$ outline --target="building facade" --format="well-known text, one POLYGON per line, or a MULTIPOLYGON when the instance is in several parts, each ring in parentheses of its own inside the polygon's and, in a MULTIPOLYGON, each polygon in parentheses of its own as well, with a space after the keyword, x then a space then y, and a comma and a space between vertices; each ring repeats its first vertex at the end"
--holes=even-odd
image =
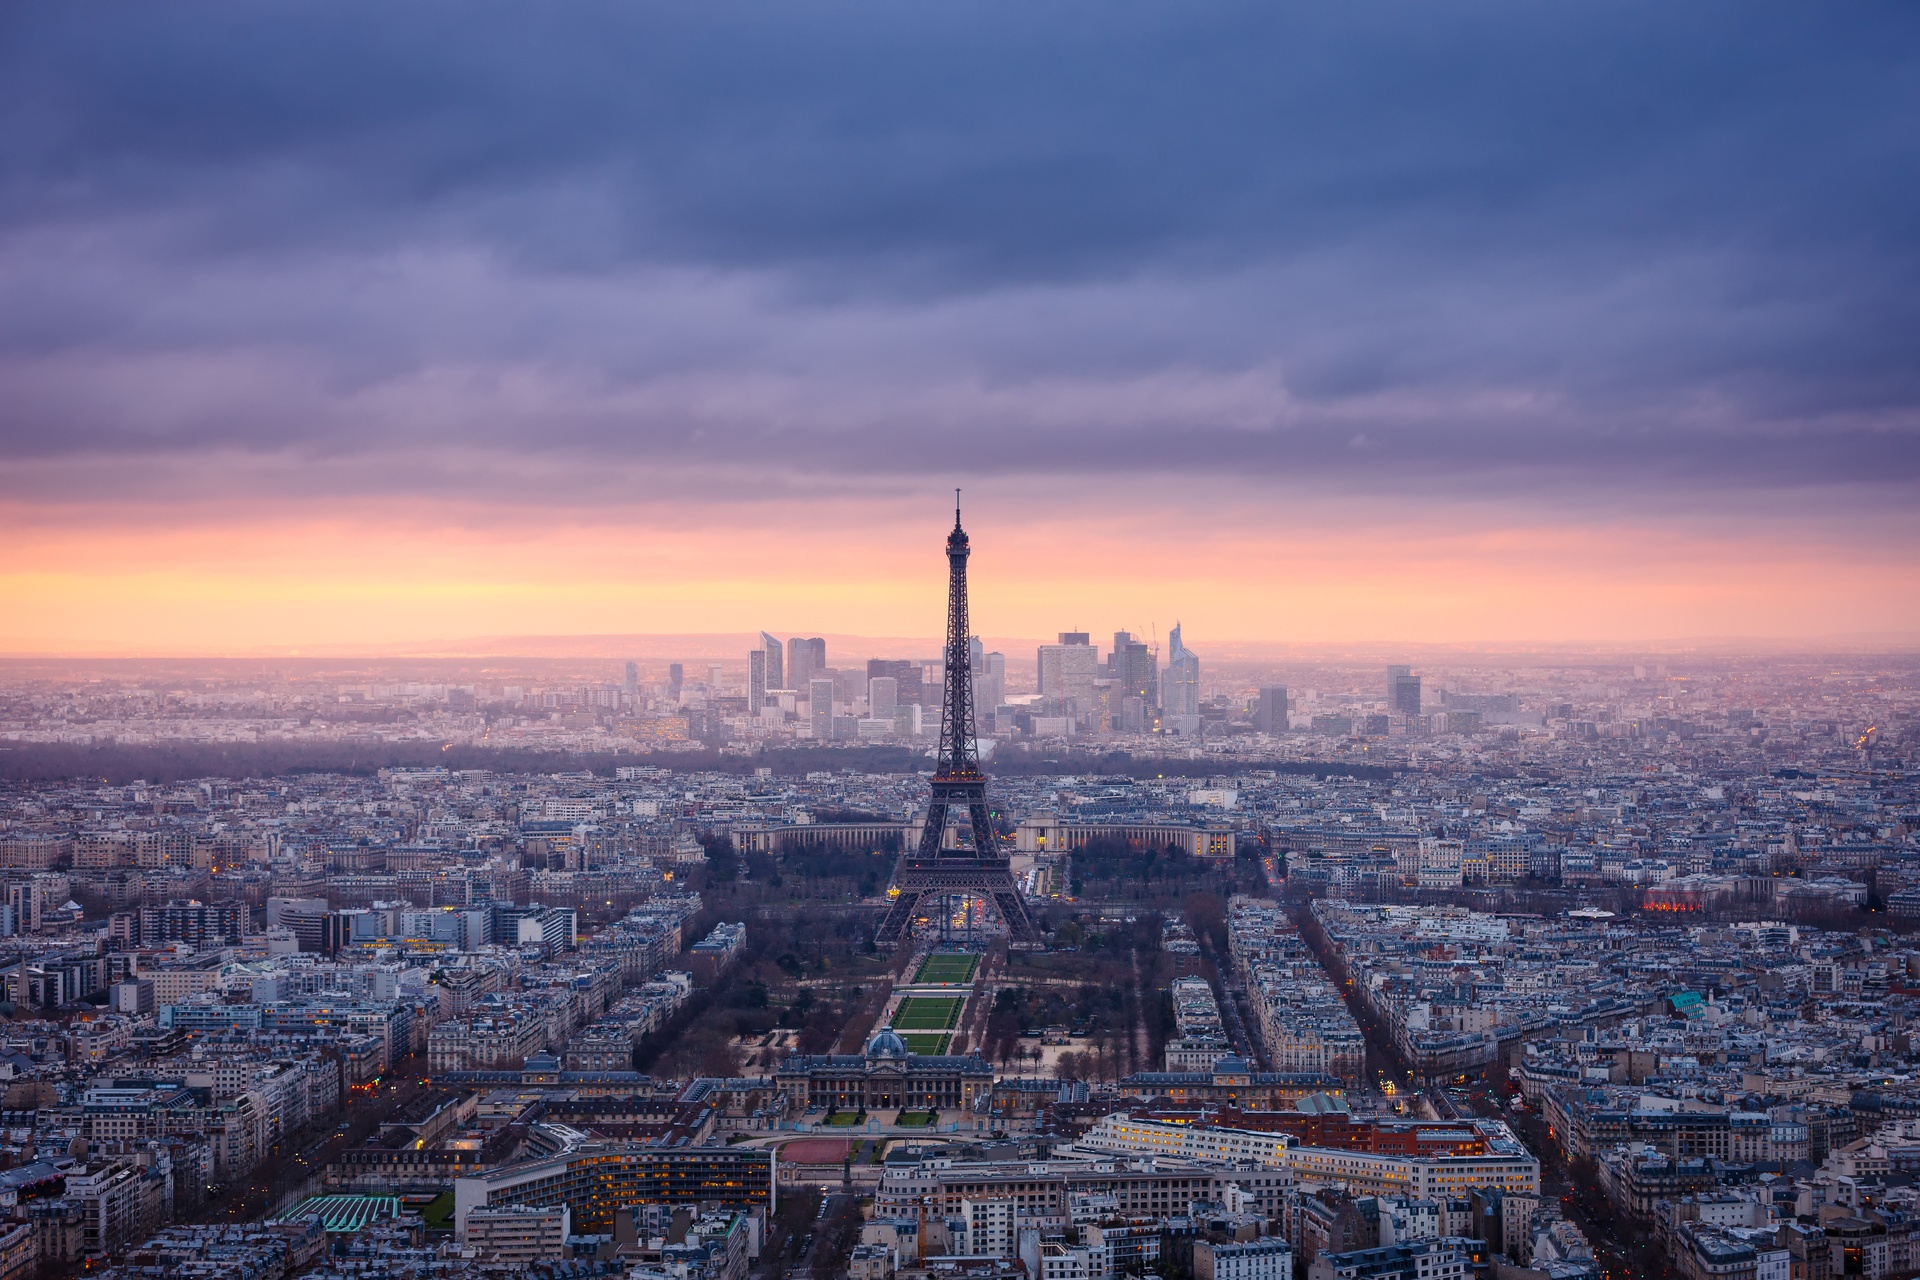
POLYGON ((871 1039, 862 1055, 793 1055, 782 1063, 775 1076, 794 1109, 872 1110, 922 1107, 940 1110, 970 1110, 978 1099, 992 1095, 994 1072, 980 1055, 921 1055, 909 1053, 899 1035, 885 1028, 871 1039))

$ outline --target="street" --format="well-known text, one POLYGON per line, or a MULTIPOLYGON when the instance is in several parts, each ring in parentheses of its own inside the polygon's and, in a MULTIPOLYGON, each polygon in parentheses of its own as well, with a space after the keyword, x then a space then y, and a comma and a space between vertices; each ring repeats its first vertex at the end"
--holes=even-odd
POLYGON ((369 1088, 347 1090, 343 1107, 267 1149, 248 1182, 212 1187, 198 1213, 183 1218, 187 1221, 222 1222, 252 1221, 274 1213, 301 1190, 321 1191, 316 1181, 342 1150, 362 1145, 380 1125, 428 1089, 422 1082, 424 1058, 410 1055, 369 1088))
POLYGON ((1579 1227, 1591 1245, 1606 1280, 1670 1280, 1677 1273, 1663 1251, 1647 1237, 1636 1238, 1631 1246, 1623 1243, 1629 1233, 1622 1230, 1620 1220, 1596 1178, 1589 1177, 1584 1184, 1576 1187, 1544 1120, 1535 1112, 1512 1113, 1508 1105, 1518 1090, 1502 1079, 1495 1085, 1486 1075, 1475 1075, 1465 1085, 1432 1092, 1435 1099, 1444 1101, 1444 1114, 1506 1119, 1541 1161, 1541 1199, 1558 1199, 1565 1217, 1579 1227))
MULTIPOLYGON (((1498 1064, 1471 1074, 1450 1085, 1429 1088, 1425 1095, 1437 1119, 1446 1120, 1470 1116, 1506 1119, 1540 1161, 1542 1200, 1557 1198, 1567 1219, 1575 1224, 1587 1238, 1607 1280, 1669 1280, 1676 1273, 1662 1251, 1650 1237, 1637 1237, 1630 1248, 1622 1242, 1630 1237, 1595 1178, 1576 1186, 1545 1123, 1536 1113, 1514 1114, 1506 1109, 1513 1090, 1498 1064)), ((1355 996, 1344 970, 1310 912, 1301 907, 1292 913, 1305 941, 1331 977, 1335 979, 1367 1042, 1367 1069, 1372 1077, 1412 1082, 1412 1077, 1394 1042, 1368 1007, 1355 996)))
POLYGON ((753 1272, 758 1280, 822 1280, 845 1273, 846 1259, 857 1240, 862 1217, 856 1196, 836 1186, 823 1193, 819 1187, 785 1189, 766 1244, 753 1272))

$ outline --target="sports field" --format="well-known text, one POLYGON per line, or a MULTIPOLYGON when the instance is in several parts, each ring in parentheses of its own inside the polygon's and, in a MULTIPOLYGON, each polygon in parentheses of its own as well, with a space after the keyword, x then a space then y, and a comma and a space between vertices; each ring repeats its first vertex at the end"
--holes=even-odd
POLYGON ((782 1161, 803 1164, 827 1164, 840 1163, 850 1157, 859 1140, 835 1138, 808 1138, 783 1143, 779 1149, 779 1157, 782 1161))
POLYGON ((926 957, 918 969, 914 981, 918 983, 965 985, 971 982, 979 966, 980 958, 974 955, 947 953, 936 953, 926 957))
POLYGON ((956 1027, 964 1001, 963 997, 936 997, 914 996, 903 1000, 897 1008, 891 1025, 898 1031, 947 1031, 956 1027))
POLYGON ((951 1035, 945 1033, 925 1032, 904 1032, 901 1037, 910 1052, 919 1055, 941 1055, 947 1053, 952 1039, 951 1035))

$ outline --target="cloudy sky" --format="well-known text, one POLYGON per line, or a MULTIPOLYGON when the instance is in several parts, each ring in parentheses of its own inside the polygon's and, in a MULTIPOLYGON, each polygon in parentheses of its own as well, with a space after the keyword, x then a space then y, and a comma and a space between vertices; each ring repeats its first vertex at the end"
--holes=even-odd
POLYGON ((982 629, 1013 636, 1185 623, 1189 639, 1629 640, 1920 631, 1920 10, 1909 4, 1365 3, 600 3, 48 3, 0 10, 0 649, 219 649, 516 634, 794 630, 932 635, 941 623, 940 544, 953 485, 966 487, 982 629))

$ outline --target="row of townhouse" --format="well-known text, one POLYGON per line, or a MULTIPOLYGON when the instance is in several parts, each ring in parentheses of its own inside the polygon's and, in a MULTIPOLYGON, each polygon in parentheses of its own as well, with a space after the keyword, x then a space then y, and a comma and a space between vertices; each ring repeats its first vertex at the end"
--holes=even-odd
POLYGON ((1457 1196, 1479 1187, 1521 1194, 1539 1193, 1540 1163, 1500 1121, 1475 1121, 1475 1136, 1446 1154, 1416 1154, 1304 1145, 1288 1133, 1142 1119, 1123 1112, 1104 1118, 1081 1139, 1078 1146, 1095 1151, 1166 1156, 1217 1163, 1245 1162, 1263 1167, 1288 1169, 1298 1181, 1343 1186, 1360 1193, 1399 1194, 1423 1198, 1457 1196))
POLYGON ((1363 1036, 1333 982, 1310 953, 1276 902, 1236 896, 1229 905, 1229 950, 1247 985, 1257 1033, 1273 1071, 1284 1073, 1317 1073, 1355 1084, 1364 1077, 1365 1046, 1363 1036))
POLYGON ((252 1172, 271 1145, 271 1125, 266 1102, 251 1090, 223 1099, 215 1097, 211 1086, 195 1087, 180 1079, 125 1078, 89 1089, 78 1102, 83 1135, 89 1139, 123 1143, 153 1137, 180 1134, 201 1134, 211 1151, 214 1176, 223 1179, 243 1178, 252 1172))

